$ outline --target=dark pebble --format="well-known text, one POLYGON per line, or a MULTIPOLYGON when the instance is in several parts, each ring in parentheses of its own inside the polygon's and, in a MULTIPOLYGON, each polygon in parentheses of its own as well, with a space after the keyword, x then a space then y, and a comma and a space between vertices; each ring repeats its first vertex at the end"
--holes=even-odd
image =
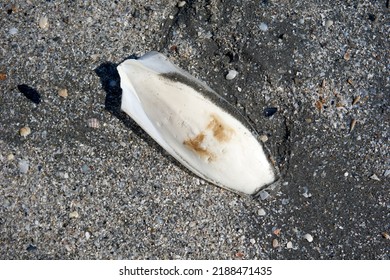
POLYGON ((26 249, 27 251, 32 252, 38 249, 37 248, 37 247, 33 245, 30 244, 26 249))
POLYGON ((266 108, 265 107, 264 112, 265 117, 270 117, 274 115, 277 111, 277 108, 275 107, 268 107, 270 108, 266 108))
POLYGON ((369 20, 373 22, 377 19, 376 15, 372 14, 369 14, 368 16, 369 20))
POLYGON ((17 86, 20 92, 27 98, 31 101, 36 104, 39 104, 41 101, 41 99, 40 95, 37 90, 25 84, 23 84, 17 86))

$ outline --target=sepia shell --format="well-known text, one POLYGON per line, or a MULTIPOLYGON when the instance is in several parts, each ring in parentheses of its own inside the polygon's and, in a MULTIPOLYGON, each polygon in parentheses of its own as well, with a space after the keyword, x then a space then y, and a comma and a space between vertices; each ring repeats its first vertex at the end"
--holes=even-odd
POLYGON ((122 97, 121 109, 138 123, 146 132, 170 154, 183 165, 200 177, 216 185, 236 192, 248 194, 256 194, 259 190, 275 181, 277 176, 274 168, 270 162, 261 143, 257 140, 255 132, 239 112, 203 82, 195 78, 169 61, 167 57, 157 52, 150 52, 138 59, 129 59, 120 64, 117 68, 121 79, 122 97))

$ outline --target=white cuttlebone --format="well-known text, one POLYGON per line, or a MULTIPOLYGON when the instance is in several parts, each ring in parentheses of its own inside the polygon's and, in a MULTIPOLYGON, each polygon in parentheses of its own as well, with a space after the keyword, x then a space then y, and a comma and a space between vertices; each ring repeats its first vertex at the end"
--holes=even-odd
POLYGON ((159 144, 170 154, 186 167, 200 177, 216 185, 238 192, 248 194, 255 194, 263 187, 273 183, 276 179, 275 170, 269 162, 261 144, 257 140, 246 126, 209 98, 201 90, 197 90, 193 83, 214 93, 207 85, 173 64, 163 55, 157 52, 151 52, 138 59, 129 59, 120 64, 117 68, 121 79, 122 97, 121 109, 132 118, 159 144), (163 75, 173 73, 186 78, 191 82, 186 83, 179 79, 175 80, 163 75))

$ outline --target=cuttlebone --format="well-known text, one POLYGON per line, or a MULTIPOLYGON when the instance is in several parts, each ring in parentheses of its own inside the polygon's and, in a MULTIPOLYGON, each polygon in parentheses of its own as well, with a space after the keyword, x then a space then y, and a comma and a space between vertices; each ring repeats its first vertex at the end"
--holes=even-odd
POLYGON ((263 187, 272 183, 276 180, 275 170, 269 161, 263 147, 252 133, 250 128, 241 115, 220 96, 204 83, 173 64, 163 55, 157 52, 151 52, 138 59, 129 59, 118 65, 118 71, 121 79, 122 97, 121 109, 138 123, 154 140, 183 165, 200 177, 216 185, 241 193, 254 194, 263 187))

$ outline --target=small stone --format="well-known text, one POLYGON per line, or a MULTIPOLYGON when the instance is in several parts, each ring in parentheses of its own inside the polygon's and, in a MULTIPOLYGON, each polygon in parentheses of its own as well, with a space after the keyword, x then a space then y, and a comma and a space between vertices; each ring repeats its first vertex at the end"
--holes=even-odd
POLYGON ((388 177, 390 174, 390 169, 389 169, 385 171, 383 175, 384 177, 388 177))
POLYGON ((24 174, 26 174, 28 172, 29 168, 29 162, 25 160, 20 160, 18 164, 19 171, 24 174))
POLYGON ((37 249, 37 247, 33 245, 30 244, 26 249, 28 252, 36 251, 37 249))
POLYGON ((261 200, 265 200, 270 196, 268 192, 264 190, 262 190, 262 192, 261 190, 259 194, 261 199, 261 200))
POLYGON ((9 29, 9 33, 10 35, 14 35, 18 33, 18 29, 14 27, 9 29))
POLYGON ((344 59, 347 61, 351 60, 350 59, 350 52, 351 51, 347 50, 344 55, 344 59))
POLYGON ((370 179, 378 181, 381 181, 377 175, 376 174, 372 174, 374 175, 370 176, 370 179))
POLYGON ((310 193, 309 194, 309 189, 307 187, 303 187, 303 194, 302 194, 305 198, 309 198, 313 195, 310 193))
POLYGON ((89 240, 91 236, 90 232, 86 231, 85 233, 85 237, 88 241, 89 240))
POLYGON ((82 172, 82 173, 86 173, 90 172, 91 169, 90 168, 87 164, 83 164, 81 168, 82 172))
POLYGON ((229 71, 225 78, 228 80, 232 80, 233 79, 237 76, 238 72, 235 70, 229 70, 229 71))
POLYGON ((268 141, 268 136, 266 135, 261 135, 260 138, 260 140, 264 143, 268 141))
POLYGON ((278 109, 275 107, 267 107, 269 108, 265 108, 264 111, 264 116, 267 117, 271 117, 276 113, 278 109))
POLYGON ((69 214, 69 218, 78 218, 79 216, 78 212, 76 211, 71 212, 69 214))
POLYGON ((15 13, 19 12, 20 10, 19 4, 13 4, 11 7, 11 11, 15 13))
POLYGON ((3 81, 7 79, 7 77, 6 73, 0 73, 0 80, 3 81))
POLYGON ((8 155, 7 158, 9 161, 16 159, 15 158, 14 153, 13 155, 12 153, 8 155))
POLYGON ((385 232, 382 232, 382 234, 383 238, 388 239, 390 239, 390 237, 389 233, 385 232))
POLYGON ((43 29, 48 29, 49 25, 48 18, 47 16, 42 16, 39 20, 39 27, 43 29))
POLYGON ((98 60, 99 56, 98 54, 93 54, 90 56, 93 61, 94 61, 98 60))
POLYGON ((265 216, 266 215, 266 211, 262 208, 258 210, 258 215, 261 216, 265 216))
POLYGON ((313 239, 312 235, 307 233, 307 235, 306 233, 303 237, 309 242, 312 242, 313 240, 313 239))
POLYGON ((67 89, 63 88, 64 89, 60 89, 58 92, 58 95, 61 97, 66 98, 68 97, 68 93, 67 89))
POLYGON ((287 249, 292 249, 293 247, 293 245, 291 241, 289 241, 286 246, 287 249))
POLYGON ((25 137, 27 137, 30 133, 31 135, 31 129, 29 127, 25 126, 26 127, 23 127, 19 130, 20 136, 25 137))
POLYGON ((287 205, 289 203, 290 199, 283 198, 281 202, 282 202, 282 205, 287 205))
POLYGON ((98 128, 100 127, 100 123, 98 119, 94 118, 91 118, 90 120, 89 118, 87 122, 89 127, 94 128, 98 128))
POLYGON ((348 177, 349 175, 348 171, 347 173, 346 171, 344 174, 345 177, 348 177))
POLYGON ((279 247, 279 243, 277 239, 273 239, 272 244, 273 248, 275 248, 279 247))
POLYGON ((332 26, 334 22, 332 21, 334 20, 327 20, 325 23, 325 27, 328 28, 332 26))
POLYGON ((180 9, 181 8, 185 6, 186 5, 186 1, 179 1, 177 5, 180 9))
POLYGON ((266 32, 264 31, 268 31, 268 25, 266 23, 262 22, 263 23, 260 23, 259 27, 261 31, 266 32))
POLYGON ((256 240, 252 238, 251 240, 250 238, 250 242, 253 246, 256 242, 256 240))
POLYGON ((65 249, 69 252, 72 250, 70 246, 67 244, 65 245, 65 249))
POLYGON ((369 14, 368 17, 370 21, 375 22, 377 20, 377 16, 373 14, 369 14))

